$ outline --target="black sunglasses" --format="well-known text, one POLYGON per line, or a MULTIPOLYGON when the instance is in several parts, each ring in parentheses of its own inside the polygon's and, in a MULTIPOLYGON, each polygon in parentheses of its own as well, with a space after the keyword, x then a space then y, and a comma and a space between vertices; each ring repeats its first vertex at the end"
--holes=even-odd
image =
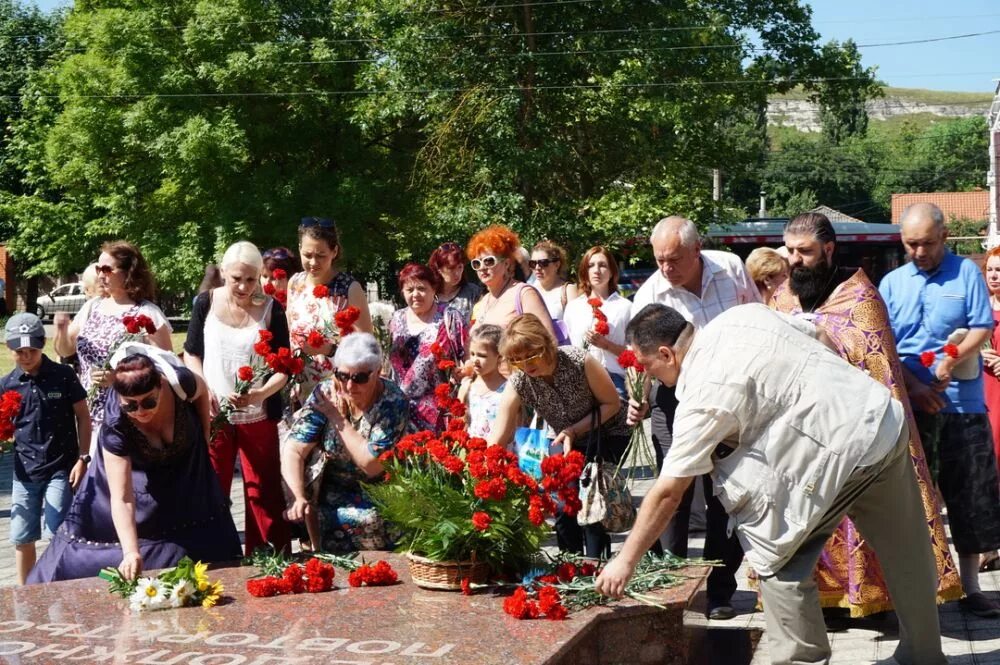
POLYGON ((538 260, 528 260, 529 268, 534 269, 537 267, 546 268, 550 265, 558 262, 558 259, 540 259, 538 260))
POLYGON ((308 228, 318 226, 325 229, 335 229, 336 227, 334 220, 328 218, 318 217, 303 217, 300 222, 300 228, 308 228))
POLYGON ((105 265, 96 265, 95 269, 97 273, 102 273, 106 275, 110 275, 112 273, 117 269, 113 267, 105 265))
POLYGON ((158 395, 151 395, 139 400, 133 400, 126 398, 123 404, 121 404, 121 409, 127 413, 133 413, 139 410, 140 408, 144 410, 151 410, 156 408, 158 404, 158 395))
POLYGON ((368 383, 373 373, 372 371, 352 373, 342 372, 336 369, 333 374, 337 380, 346 384, 349 380, 358 385, 362 385, 368 383))

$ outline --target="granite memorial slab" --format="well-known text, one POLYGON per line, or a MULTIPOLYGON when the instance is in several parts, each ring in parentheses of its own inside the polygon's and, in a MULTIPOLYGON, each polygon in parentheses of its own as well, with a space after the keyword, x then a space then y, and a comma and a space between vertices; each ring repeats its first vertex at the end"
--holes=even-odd
POLYGON ((283 663, 363 665, 576 664, 683 664, 688 662, 683 613, 709 569, 695 566, 682 571, 691 577, 679 586, 652 594, 666 609, 625 601, 572 614, 564 621, 519 621, 502 613, 503 596, 482 591, 466 597, 460 593, 422 590, 411 582, 404 558, 375 552, 367 559, 387 558, 399 575, 400 583, 389 587, 348 588, 345 572, 338 569, 333 592, 257 598, 246 593, 245 581, 257 571, 246 567, 219 568, 209 574, 225 584, 224 601, 214 608, 186 608, 137 613, 129 610, 125 601, 108 593, 107 583, 97 578, 0 589, 0 661, 7 663, 135 663, 145 665, 267 665, 283 663))

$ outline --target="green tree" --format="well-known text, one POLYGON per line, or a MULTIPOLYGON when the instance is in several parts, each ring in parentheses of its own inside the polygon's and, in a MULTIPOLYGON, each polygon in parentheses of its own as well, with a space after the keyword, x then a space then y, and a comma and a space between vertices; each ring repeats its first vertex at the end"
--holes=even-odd
POLYGON ((866 105, 869 100, 883 95, 883 87, 875 79, 875 68, 865 68, 861 62, 861 56, 854 41, 849 39, 842 44, 832 41, 823 46, 822 53, 825 60, 831 63, 842 73, 841 77, 831 77, 831 80, 821 82, 812 98, 819 106, 823 135, 832 145, 839 145, 849 137, 864 137, 867 132, 869 119, 866 105))

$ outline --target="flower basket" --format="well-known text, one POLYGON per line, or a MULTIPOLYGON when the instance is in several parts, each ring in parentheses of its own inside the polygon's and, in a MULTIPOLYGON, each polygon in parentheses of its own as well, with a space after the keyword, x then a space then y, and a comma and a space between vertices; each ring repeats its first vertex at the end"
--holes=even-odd
POLYGON ((408 560, 410 573, 414 584, 422 588, 436 590, 462 590, 462 581, 467 579, 470 584, 486 584, 490 575, 490 567, 483 561, 436 561, 408 552, 406 556, 408 560))

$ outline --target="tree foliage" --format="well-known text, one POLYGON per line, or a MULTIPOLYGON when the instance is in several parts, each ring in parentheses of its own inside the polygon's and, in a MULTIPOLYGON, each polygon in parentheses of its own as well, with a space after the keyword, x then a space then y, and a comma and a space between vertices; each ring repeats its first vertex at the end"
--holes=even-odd
POLYGON ((14 124, 12 147, 26 192, 0 201, 0 213, 17 224, 12 249, 39 273, 78 270, 104 238, 123 237, 140 243, 167 291, 189 289, 226 244, 247 237, 263 246, 293 242, 295 221, 304 214, 335 216, 346 244, 347 268, 367 274, 407 258, 422 258, 442 239, 462 240, 488 222, 507 222, 531 241, 547 235, 580 246, 630 238, 667 212, 683 212, 701 223, 737 216, 736 201, 712 201, 710 171, 719 165, 747 178, 759 168, 765 140, 760 119, 768 95, 799 85, 822 96, 821 80, 856 75, 856 61, 833 48, 819 48, 808 9, 794 0, 715 0, 684 4, 629 0, 503 3, 439 0, 433 6, 408 0, 287 0, 281 3, 216 0, 77 0, 62 29, 66 44, 24 88, 23 118, 14 124))

